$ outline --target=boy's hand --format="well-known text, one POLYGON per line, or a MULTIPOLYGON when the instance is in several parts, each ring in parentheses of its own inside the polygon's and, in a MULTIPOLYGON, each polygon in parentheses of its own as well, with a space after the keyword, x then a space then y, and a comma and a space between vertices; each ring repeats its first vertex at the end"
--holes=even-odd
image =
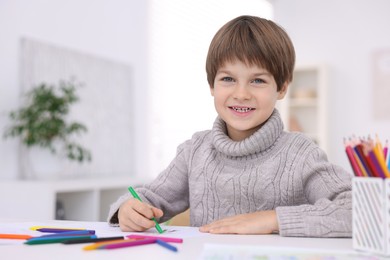
POLYGON ((120 229, 123 231, 142 231, 146 230, 155 226, 155 222, 150 219, 154 218, 152 217, 159 218, 163 216, 163 212, 159 209, 142 202, 136 199, 132 198, 123 203, 120 207, 118 211, 118 217, 120 229))
POLYGON ((203 226, 198 229, 202 232, 205 232, 217 234, 269 234, 279 230, 276 213, 273 209, 268 211, 260 211, 252 213, 238 215, 222 219, 203 226))

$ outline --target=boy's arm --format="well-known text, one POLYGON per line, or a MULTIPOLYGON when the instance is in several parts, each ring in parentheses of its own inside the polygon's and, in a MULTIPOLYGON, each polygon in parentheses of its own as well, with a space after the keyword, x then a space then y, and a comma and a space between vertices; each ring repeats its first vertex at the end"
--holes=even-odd
MULTIPOLYGON (((190 144, 189 140, 178 147, 176 156, 167 169, 162 172, 152 183, 135 188, 142 200, 144 202, 162 210, 164 212, 164 216, 158 221, 163 222, 173 217, 173 216, 186 210, 189 206, 188 199, 189 195, 188 180, 188 168, 187 164, 188 152, 190 144)), ((130 193, 127 192, 119 198, 116 202, 111 205, 108 216, 108 222, 112 225, 116 225, 119 223, 118 214, 119 207, 126 201, 132 197, 130 193)))
POLYGON ((205 232, 217 234, 269 234, 273 233, 278 232, 279 227, 278 226, 277 218, 275 210, 268 210, 266 211, 259 211, 251 213, 237 215, 219 220, 203 226, 198 229, 202 232, 205 232))
POLYGON ((310 153, 309 158, 305 158, 306 165, 302 170, 302 179, 297 179, 293 180, 297 186, 300 182, 303 187, 308 203, 303 205, 295 206, 281 206, 273 210, 259 211, 251 213, 238 215, 222 219, 201 227, 199 231, 214 233, 253 234, 266 234, 278 232, 283 236, 327 237, 350 237, 352 229, 351 186, 351 175, 342 169, 327 162, 325 155, 320 149, 316 149, 310 153))
POLYGON ((121 205, 126 201, 131 198, 131 193, 130 195, 128 191, 127 193, 126 193, 118 198, 117 201, 110 205, 110 207, 107 220, 109 224, 113 226, 117 226, 119 225, 118 212, 121 205))
POLYGON ((352 233, 352 208, 351 181, 352 175, 340 167, 332 164, 327 161, 326 156, 322 150, 318 148, 311 152, 306 159, 306 163, 302 173, 302 184, 305 195, 309 203, 297 206, 285 206, 277 207, 276 211, 278 219, 280 235, 285 236, 327 237, 351 237, 352 233))

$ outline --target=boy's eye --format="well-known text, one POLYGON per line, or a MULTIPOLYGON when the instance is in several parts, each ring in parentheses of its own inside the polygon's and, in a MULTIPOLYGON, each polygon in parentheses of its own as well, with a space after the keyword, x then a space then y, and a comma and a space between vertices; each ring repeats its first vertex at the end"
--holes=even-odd
POLYGON ((223 76, 222 81, 228 82, 232 82, 233 80, 233 78, 231 77, 224 77, 223 76))
POLYGON ((255 79, 254 78, 253 83, 257 84, 261 84, 266 82, 265 81, 259 78, 255 79))

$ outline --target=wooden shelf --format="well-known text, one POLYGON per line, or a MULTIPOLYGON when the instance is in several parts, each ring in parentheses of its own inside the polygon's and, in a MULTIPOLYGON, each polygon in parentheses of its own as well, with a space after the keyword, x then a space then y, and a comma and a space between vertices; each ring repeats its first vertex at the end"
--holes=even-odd
POLYGON ((35 181, 31 180, 21 181, 4 181, 0 183, 0 189, 4 195, 0 196, 0 207, 3 209, 1 214, 3 218, 19 219, 26 217, 33 220, 46 220, 59 219, 85 221, 106 221, 108 213, 109 207, 119 196, 125 194, 129 185, 139 185, 149 181, 143 179, 132 177, 113 177, 109 178, 88 179, 35 181))
POLYGON ((326 152, 328 147, 327 112, 327 71, 326 66, 319 64, 311 64, 313 65, 301 66, 297 66, 294 72, 294 76, 293 81, 290 85, 285 98, 278 103, 277 107, 281 113, 286 130, 291 131, 300 131, 306 134, 311 138, 326 152))

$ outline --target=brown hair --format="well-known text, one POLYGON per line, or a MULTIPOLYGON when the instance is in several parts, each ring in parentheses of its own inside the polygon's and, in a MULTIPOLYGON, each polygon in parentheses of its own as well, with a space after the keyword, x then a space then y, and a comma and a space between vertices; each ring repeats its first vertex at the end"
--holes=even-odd
POLYGON ((240 16, 226 23, 216 34, 211 42, 208 53, 206 63, 207 80, 212 89, 217 71, 225 62, 237 59, 250 65, 257 65, 264 68, 273 75, 277 85, 277 91, 280 91, 284 83, 292 81, 295 61, 295 53, 293 45, 288 35, 282 28, 272 21, 258 17, 252 16, 240 16))

